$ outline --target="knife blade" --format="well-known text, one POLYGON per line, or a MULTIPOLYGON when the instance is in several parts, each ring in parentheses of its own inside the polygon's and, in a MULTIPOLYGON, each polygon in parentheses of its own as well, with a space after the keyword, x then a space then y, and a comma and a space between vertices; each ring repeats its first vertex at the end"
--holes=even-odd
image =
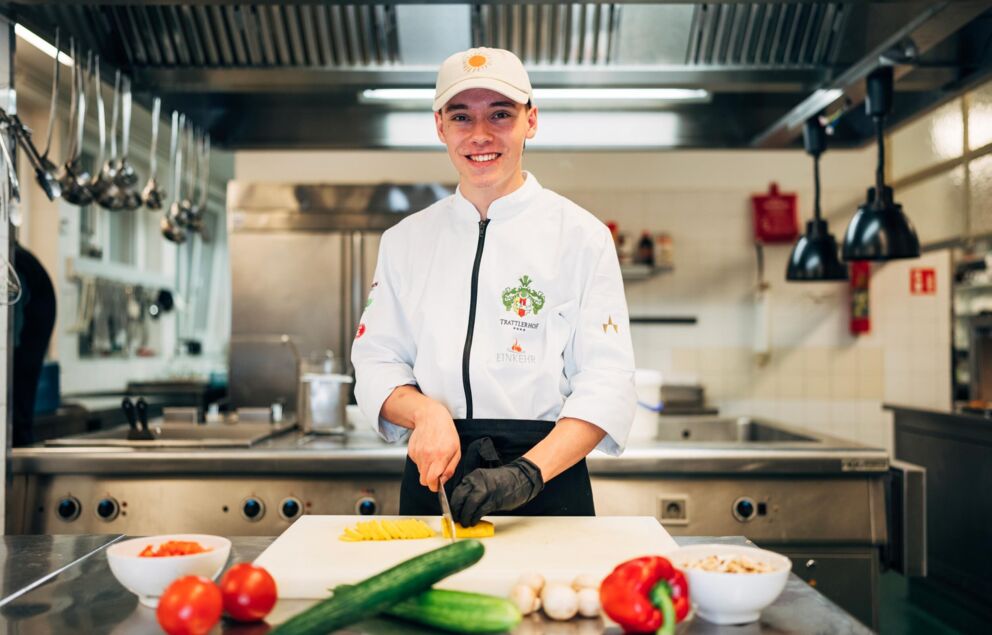
POLYGON ((442 482, 439 479, 438 497, 442 513, 442 530, 446 523, 450 534, 449 542, 455 543, 455 527, 448 499, 442 482))

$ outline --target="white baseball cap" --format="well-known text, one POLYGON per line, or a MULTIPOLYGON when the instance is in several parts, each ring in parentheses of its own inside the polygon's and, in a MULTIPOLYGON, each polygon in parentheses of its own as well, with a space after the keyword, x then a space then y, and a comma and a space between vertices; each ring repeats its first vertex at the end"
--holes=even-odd
POLYGON ((479 47, 451 55, 442 64, 438 72, 433 110, 438 111, 453 97, 460 92, 474 88, 482 88, 492 90, 508 97, 518 103, 525 104, 533 99, 530 81, 521 61, 514 53, 501 49, 479 47))

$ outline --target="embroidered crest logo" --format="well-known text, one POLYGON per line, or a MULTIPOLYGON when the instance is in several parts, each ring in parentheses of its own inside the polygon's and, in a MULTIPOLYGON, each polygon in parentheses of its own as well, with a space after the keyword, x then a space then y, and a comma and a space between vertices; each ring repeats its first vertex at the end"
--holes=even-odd
POLYGON ((537 315, 544 306, 545 302, 545 295, 541 292, 530 287, 532 280, 525 274, 519 280, 520 286, 513 288, 507 287, 502 293, 502 302, 506 310, 514 312, 521 318, 530 313, 537 315))

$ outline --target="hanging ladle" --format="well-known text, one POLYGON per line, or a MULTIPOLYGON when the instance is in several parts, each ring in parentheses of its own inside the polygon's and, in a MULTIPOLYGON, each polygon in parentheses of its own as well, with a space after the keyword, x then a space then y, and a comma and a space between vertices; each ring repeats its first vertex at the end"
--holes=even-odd
POLYGON ((161 99, 157 97, 153 101, 152 124, 152 133, 149 168, 149 179, 142 193, 142 200, 146 208, 150 210, 160 210, 168 193, 159 185, 156 178, 157 166, 157 145, 160 120, 161 99))
POLYGON ((50 110, 48 122, 46 144, 43 152, 39 157, 30 137, 30 133, 22 127, 18 132, 18 136, 27 155, 35 170, 37 181, 50 201, 61 196, 61 186, 57 179, 58 167, 49 158, 59 95, 60 67, 60 38, 59 29, 56 27, 55 38, 55 46, 56 50, 53 75, 53 81, 50 110))
POLYGON ((209 190, 209 177, 210 143, 209 134, 204 133, 201 145, 202 150, 199 162, 201 166, 201 186, 199 198, 195 205, 194 227, 204 241, 209 241, 210 237, 204 222, 209 190))
POLYGON ((123 79, 122 96, 122 153, 117 166, 118 172, 114 183, 120 188, 122 196, 121 207, 126 210, 132 211, 138 209, 142 204, 142 194, 132 188, 139 183, 139 176, 128 160, 131 121, 132 115, 132 96, 130 80, 126 75, 123 79))
POLYGON ((196 213, 194 204, 196 187, 197 163, 199 158, 197 154, 197 133, 195 128, 191 125, 188 133, 185 137, 186 152, 185 153, 187 165, 185 180, 187 185, 184 196, 179 200, 176 215, 177 221, 184 227, 191 230, 195 230, 195 221, 196 213))
MULTIPOLYGON (((70 136, 66 160, 58 174, 57 179, 62 191, 62 198, 69 203, 79 206, 84 206, 93 202, 93 195, 88 186, 91 179, 90 175, 79 162, 82 149, 82 142, 85 122, 86 102, 85 88, 81 64, 77 63, 74 42, 70 37, 70 53, 73 59, 70 105, 70 121, 69 126, 70 136)), ((92 73, 92 56, 87 54, 87 70, 92 73)))
POLYGON ((179 244, 184 242, 186 238, 186 231, 177 221, 175 214, 178 210, 178 202, 180 197, 182 152, 178 142, 181 128, 185 127, 185 117, 173 110, 172 117, 170 151, 173 173, 173 203, 165 213, 160 223, 160 229, 162 234, 167 240, 179 244))
MULTIPOLYGON (((103 162, 103 166, 93 187, 97 203, 106 209, 116 211, 122 209, 124 201, 124 193, 116 182, 119 171, 120 161, 117 155, 116 133, 119 113, 118 100, 121 82, 121 72, 117 70, 115 76, 110 134, 110 157, 103 162)), ((98 104, 102 103, 102 91, 98 86, 98 104)), ((98 108, 102 111, 103 107, 99 104, 98 108)), ((103 146, 101 142, 101 157, 103 146)))

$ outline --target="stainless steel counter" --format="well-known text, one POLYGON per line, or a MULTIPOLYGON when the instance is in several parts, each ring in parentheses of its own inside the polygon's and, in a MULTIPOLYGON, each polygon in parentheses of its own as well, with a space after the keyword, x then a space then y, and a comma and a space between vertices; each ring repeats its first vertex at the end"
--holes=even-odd
MULTIPOLYGON (((5 537, 6 549, 0 553, 4 594, 0 602, 0 631, 13 633, 52 634, 83 633, 87 635, 161 633, 152 610, 140 605, 136 597, 123 588, 112 575, 102 549, 92 550, 92 546, 112 541, 116 536, 90 536, 65 537, 39 536, 5 537), (52 554, 56 545, 67 545, 70 552, 87 554, 38 587, 11 598, 9 594, 23 582, 17 571, 37 568, 37 561, 58 561, 52 554)), ((764 611, 759 622, 744 626, 717 626, 697 618, 679 627, 679 633, 688 634, 828 633, 837 634, 868 634, 869 630, 793 573, 779 599, 764 611)), ((540 617, 534 617, 523 622, 514 633, 621 633, 617 628, 605 628, 602 620, 576 620, 566 624, 549 622, 540 617)), ((390 620, 372 619, 340 632, 368 635, 425 634, 430 631, 390 620)), ((230 563, 252 560, 272 542, 272 537, 234 537, 230 563)), ((225 621, 212 632, 217 633, 260 635, 268 630, 265 626, 233 624, 225 621)), ((278 604, 272 615, 273 622, 281 621, 310 605, 311 601, 285 601, 278 604)), ((676 537, 677 543, 720 542, 745 544, 741 537, 721 538, 676 537)))
MULTIPOLYGON (((174 474, 178 473, 217 474, 255 473, 302 474, 373 474, 381 476, 402 474, 406 451, 405 444, 385 444, 371 430, 358 429, 346 437, 312 437, 293 431, 246 448, 177 450, 122 447, 39 447, 17 448, 12 451, 11 470, 12 474, 174 474)), ((680 438, 632 445, 619 458, 593 453, 588 460, 590 474, 722 474, 731 473, 800 475, 805 474, 885 472, 888 468, 888 457, 885 451, 810 432, 798 430, 776 423, 773 429, 780 435, 740 439, 721 438, 713 439, 680 438)), ((693 430, 698 424, 670 423, 674 431, 693 430)), ((736 419, 721 419, 737 428, 736 419)))
POLYGON ((40 584, 119 539, 121 535, 45 535, 28 537, 20 536, 4 536, 0 546, 0 565, 2 572, 0 579, 0 608, 16 597, 40 584))

